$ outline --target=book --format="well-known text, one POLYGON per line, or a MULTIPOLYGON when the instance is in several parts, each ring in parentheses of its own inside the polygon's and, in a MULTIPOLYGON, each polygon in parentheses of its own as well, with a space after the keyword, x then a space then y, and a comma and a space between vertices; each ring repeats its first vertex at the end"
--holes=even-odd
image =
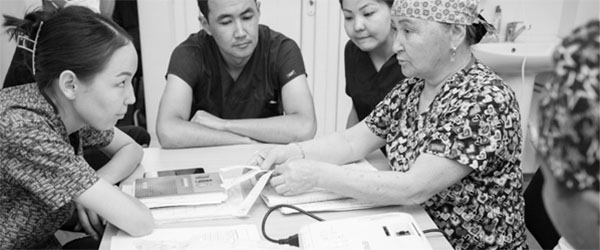
MULTIPOLYGON (((247 217, 250 210, 269 179, 272 171, 265 171, 255 166, 236 165, 221 168, 217 175, 220 179, 221 187, 227 191, 227 197, 223 202, 211 204, 163 206, 149 208, 157 225, 162 225, 194 221, 238 218, 247 217), (248 194, 244 195, 241 183, 249 179, 259 173, 264 173, 248 194), (253 171, 243 172, 247 169, 253 169, 253 171)), ((120 187, 123 192, 130 195, 135 196, 136 182, 131 183, 121 183, 120 187)))
POLYGON ((147 206, 151 208, 178 206, 185 206, 211 204, 223 203, 228 197, 226 189, 221 186, 223 182, 219 174, 215 172, 212 173, 206 173, 166 176, 137 179, 134 182, 134 196, 147 206))

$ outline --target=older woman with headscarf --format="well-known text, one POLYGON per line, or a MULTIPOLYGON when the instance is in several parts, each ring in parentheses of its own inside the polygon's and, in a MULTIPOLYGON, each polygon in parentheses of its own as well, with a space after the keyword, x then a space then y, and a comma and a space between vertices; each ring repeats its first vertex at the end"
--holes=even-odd
POLYGON ((397 59, 407 77, 390 92, 363 121, 345 131, 301 143, 276 147, 256 155, 253 161, 265 168, 275 167, 275 175, 270 182, 277 192, 287 195, 301 193, 316 187, 369 202, 381 204, 421 204, 455 249, 527 249, 523 214, 522 175, 520 164, 521 144, 520 113, 515 95, 508 85, 489 68, 474 58, 470 50, 470 45, 477 43, 486 32, 486 25, 478 17, 476 0, 397 0, 392 7, 392 24, 397 33, 394 43, 397 59), (392 171, 360 171, 341 168, 338 164, 359 160, 374 150, 385 145, 392 171))

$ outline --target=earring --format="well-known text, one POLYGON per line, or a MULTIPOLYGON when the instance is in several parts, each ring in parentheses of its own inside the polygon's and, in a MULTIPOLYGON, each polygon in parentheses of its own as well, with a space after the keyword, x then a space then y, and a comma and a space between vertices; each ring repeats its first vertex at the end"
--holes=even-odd
POLYGON ((456 47, 452 47, 451 50, 451 55, 450 62, 454 62, 455 61, 456 53, 457 48, 456 47))

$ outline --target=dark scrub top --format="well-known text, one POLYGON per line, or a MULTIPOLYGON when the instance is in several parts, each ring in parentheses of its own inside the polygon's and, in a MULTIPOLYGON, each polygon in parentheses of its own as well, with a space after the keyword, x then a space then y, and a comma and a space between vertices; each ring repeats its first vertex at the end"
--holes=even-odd
POLYGON ((388 59, 381 68, 379 72, 377 72, 368 53, 361 50, 351 41, 348 41, 345 47, 345 66, 346 88, 346 94, 351 98, 359 120, 364 119, 395 85, 405 78, 402 72, 395 55, 388 59))
POLYGON ((455 249, 526 249, 524 215, 524 200, 522 194, 522 171, 520 166, 521 144, 521 128, 519 108, 514 91, 488 67, 476 61, 475 63, 449 77, 426 111, 421 114, 418 110, 418 103, 425 84, 424 80, 416 78, 407 78, 393 89, 365 120, 367 127, 376 135, 386 140, 387 154, 392 170, 402 172, 411 171, 411 166, 421 154, 430 154, 452 160, 472 169, 470 173, 461 180, 438 193, 422 204, 424 208, 455 249))
POLYGON ((73 200, 95 184, 99 179, 95 171, 86 162, 82 155, 83 147, 99 148, 107 146, 114 137, 114 130, 100 131, 90 128, 85 128, 69 135, 57 111, 34 83, 8 88, 0 91, 0 154, 0 249, 60 249, 61 247, 54 234, 72 215, 75 208, 73 200))
POLYGON ((284 85, 298 76, 306 73, 300 50, 294 41, 264 25, 259 25, 259 40, 255 50, 235 82, 227 71, 225 62, 214 39, 203 30, 190 36, 173 50, 168 69, 168 74, 176 75, 187 83, 193 90, 193 97, 190 118, 199 110, 203 110, 219 117, 227 119, 262 118, 282 115, 281 90, 284 85))

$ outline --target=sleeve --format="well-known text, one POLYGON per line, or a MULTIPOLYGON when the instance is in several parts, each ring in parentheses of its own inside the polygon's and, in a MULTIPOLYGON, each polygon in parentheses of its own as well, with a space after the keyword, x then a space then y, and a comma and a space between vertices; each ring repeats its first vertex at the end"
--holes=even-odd
POLYGON ((167 72, 167 75, 171 74, 175 75, 180 78, 193 88, 194 88, 196 83, 200 82, 200 75, 204 67, 202 67, 202 61, 198 60, 193 56, 198 54, 191 46, 181 44, 175 48, 171 55, 171 56, 167 72))
POLYGON ((302 55, 299 47, 292 39, 286 39, 282 41, 277 60, 278 70, 278 79, 282 86, 283 86, 300 75, 306 75, 306 72, 304 64, 302 55))
POLYGON ((432 134, 426 141, 423 152, 450 159, 478 171, 483 171, 500 158, 507 160, 515 159, 507 156, 509 154, 514 156, 518 151, 520 143, 519 136, 515 134, 520 130, 519 122, 520 116, 512 104, 517 101, 509 95, 506 89, 492 86, 488 90, 480 92, 475 98, 471 99, 464 98, 454 106, 446 110, 452 110, 445 114, 437 114, 440 120, 432 134))
POLYGON ((80 137, 82 141, 82 146, 87 149, 88 148, 102 148, 107 146, 111 143, 114 138, 114 128, 109 130, 101 131, 90 127, 86 127, 80 131, 80 137))
POLYGON ((399 87, 406 87, 408 84, 399 84, 386 95, 382 101, 377 104, 377 105, 371 112, 364 120, 367 127, 376 135, 386 140, 386 136, 390 131, 391 124, 393 121, 394 113, 399 111, 402 97, 405 96, 400 93, 406 90, 399 87))
POLYGON ((0 139, 5 142, 2 149, 11 160, 6 168, 8 177, 28 191, 53 210, 57 209, 69 203, 88 189, 100 179, 95 172, 85 161, 82 156, 76 156, 71 145, 63 140, 60 135, 46 126, 25 126, 2 133, 4 137, 0 139))

